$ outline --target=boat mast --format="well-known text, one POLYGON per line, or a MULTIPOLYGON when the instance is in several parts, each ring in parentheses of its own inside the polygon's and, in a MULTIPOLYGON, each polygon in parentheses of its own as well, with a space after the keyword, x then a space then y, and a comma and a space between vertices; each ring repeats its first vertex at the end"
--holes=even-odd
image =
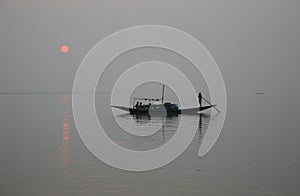
POLYGON ((163 83, 162 92, 162 105, 164 102, 164 95, 165 85, 163 83))

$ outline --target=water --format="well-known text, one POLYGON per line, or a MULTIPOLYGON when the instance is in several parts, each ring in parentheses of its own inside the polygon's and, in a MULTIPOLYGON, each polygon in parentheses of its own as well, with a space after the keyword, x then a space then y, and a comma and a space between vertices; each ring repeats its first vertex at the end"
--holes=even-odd
MULTIPOLYGON (((213 123, 218 116, 213 115, 201 116, 183 116, 166 119, 164 128, 145 140, 133 140, 133 136, 117 131, 118 126, 110 115, 111 132, 107 134, 116 142, 128 148, 142 150, 154 148, 165 143, 173 136, 180 119, 196 124, 198 128, 194 140, 185 153, 173 162, 159 169, 147 172, 126 172, 111 167, 101 162, 90 153, 84 145, 76 130, 72 115, 70 94, 0 94, 0 100, 1 117, 0 122, 0 195, 6 196, 65 195, 83 195, 87 196, 110 195, 126 195, 130 196, 139 195, 147 196, 160 195, 299 195, 300 156, 298 150, 300 146, 298 139, 300 135, 296 125, 296 115, 291 114, 295 107, 284 105, 278 105, 280 98, 273 97, 271 103, 268 95, 243 95, 233 103, 229 101, 228 115, 221 135, 217 143, 209 154, 201 160, 198 156, 199 147, 209 122, 213 123)), ((145 124, 151 127, 160 123, 159 118, 151 124, 148 119, 134 119, 129 115, 119 115, 119 120, 123 122, 133 122, 134 127, 145 124)))

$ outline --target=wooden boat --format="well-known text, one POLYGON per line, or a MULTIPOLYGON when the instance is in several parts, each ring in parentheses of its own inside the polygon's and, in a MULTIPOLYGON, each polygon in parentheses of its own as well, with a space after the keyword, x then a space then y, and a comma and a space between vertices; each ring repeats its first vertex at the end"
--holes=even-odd
POLYGON ((168 102, 164 103, 164 90, 165 86, 163 84, 162 93, 162 97, 161 99, 153 98, 134 98, 133 103, 133 107, 129 107, 112 105, 113 108, 116 108, 125 111, 129 112, 132 115, 156 115, 161 116, 159 115, 175 116, 181 114, 198 114, 202 112, 203 111, 216 106, 215 104, 211 104, 209 105, 196 107, 192 108, 180 109, 177 104, 175 104, 168 102), (143 101, 147 101, 148 103, 146 104, 142 103, 143 101))

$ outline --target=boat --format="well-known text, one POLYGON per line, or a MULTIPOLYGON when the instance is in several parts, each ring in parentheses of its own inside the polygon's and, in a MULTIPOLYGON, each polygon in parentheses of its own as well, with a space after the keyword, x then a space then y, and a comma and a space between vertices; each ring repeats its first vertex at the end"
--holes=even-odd
POLYGON ((169 102, 164 102, 164 93, 165 85, 163 85, 162 90, 162 98, 134 98, 133 101, 133 107, 129 107, 112 105, 111 107, 119 109, 125 111, 129 112, 132 115, 142 115, 159 116, 163 115, 172 116, 176 116, 180 114, 198 114, 205 110, 210 109, 208 108, 216 107, 216 104, 212 104, 205 99, 209 104, 209 105, 204 106, 200 106, 192 108, 188 108, 182 109, 177 106, 179 105, 169 102), (147 101, 147 104, 143 103, 147 101))

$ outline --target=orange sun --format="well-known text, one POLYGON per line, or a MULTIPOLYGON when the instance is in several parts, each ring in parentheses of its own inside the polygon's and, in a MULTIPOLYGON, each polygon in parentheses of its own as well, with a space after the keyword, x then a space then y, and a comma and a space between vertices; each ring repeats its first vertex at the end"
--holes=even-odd
POLYGON ((69 51, 69 46, 65 45, 62 45, 61 48, 61 52, 64 53, 68 53, 69 51))

